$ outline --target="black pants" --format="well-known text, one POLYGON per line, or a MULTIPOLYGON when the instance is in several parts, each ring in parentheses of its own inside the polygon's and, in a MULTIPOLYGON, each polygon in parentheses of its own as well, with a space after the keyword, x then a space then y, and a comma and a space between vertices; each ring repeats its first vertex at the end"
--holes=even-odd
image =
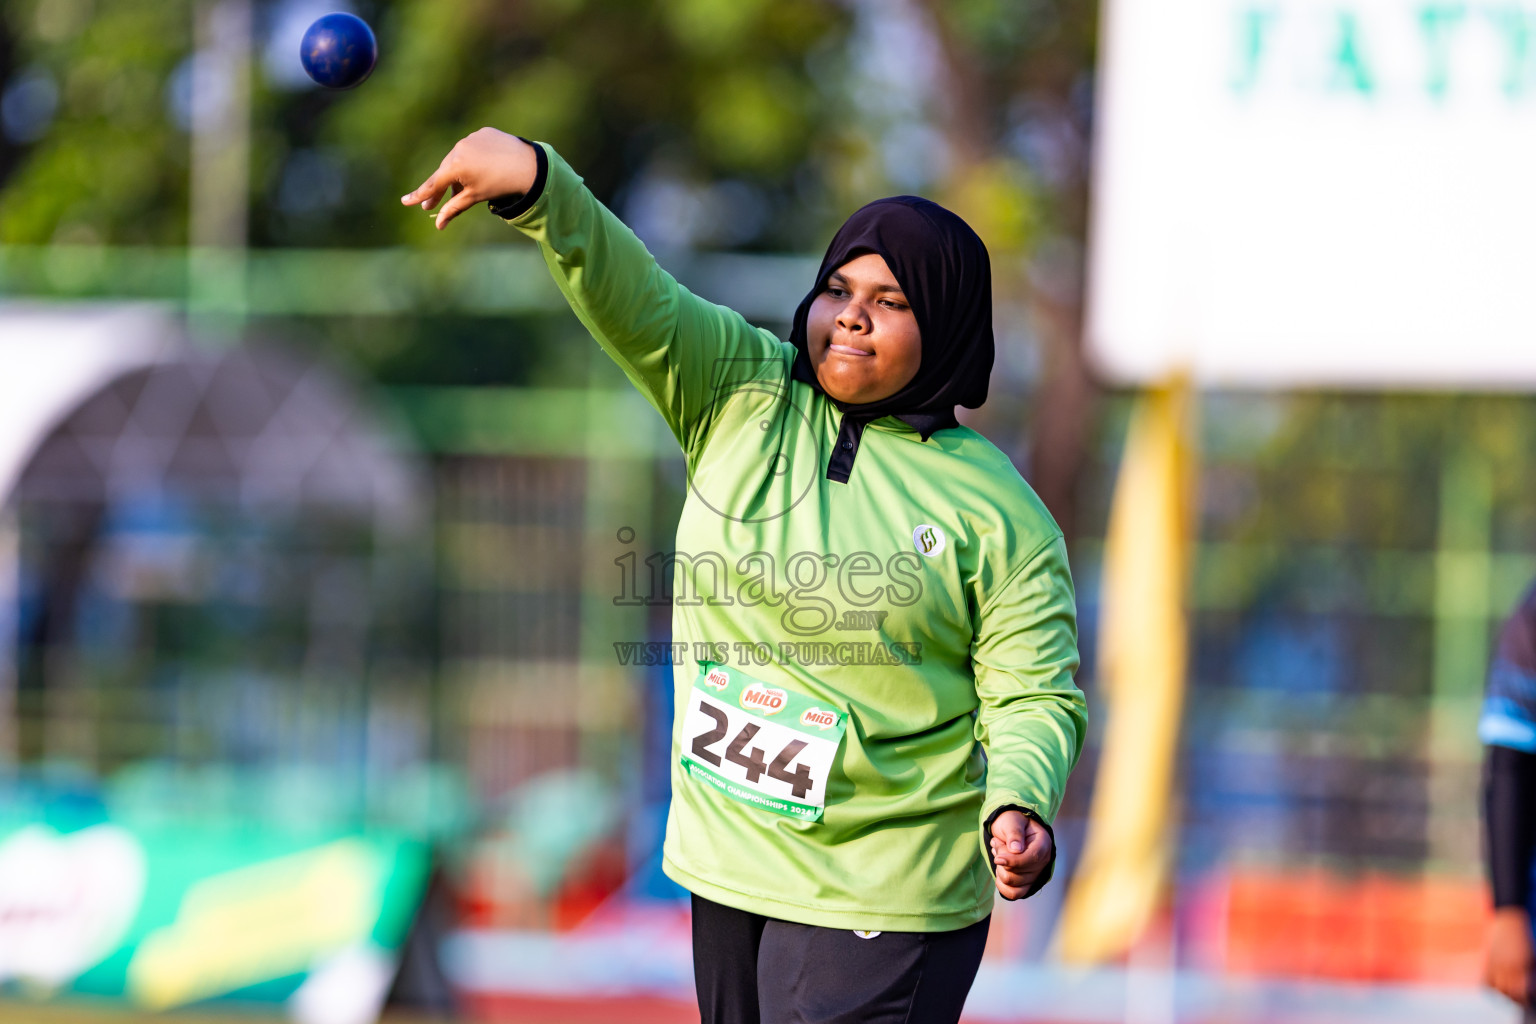
POLYGON ((703 1024, 956 1024, 982 958, 990 918, 956 931, 931 933, 883 932, 866 939, 851 931, 791 923, 728 908, 695 895, 691 900, 695 981, 703 1024))

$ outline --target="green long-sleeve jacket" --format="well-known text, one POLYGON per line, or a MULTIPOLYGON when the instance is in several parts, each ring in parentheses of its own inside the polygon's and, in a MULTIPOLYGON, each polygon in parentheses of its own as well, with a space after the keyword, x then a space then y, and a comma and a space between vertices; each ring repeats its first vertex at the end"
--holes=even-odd
POLYGON ((664 419, 685 453, 690 487, 676 535, 673 641, 690 655, 674 667, 673 792, 664 848, 666 873, 688 889, 715 902, 771 917, 828 927, 899 931, 942 931, 967 926, 990 913, 994 887, 981 824, 997 809, 1016 804, 1051 822, 1085 734, 1085 704, 1072 676, 1078 664, 1073 591, 1061 532, 1032 490, 998 449, 968 427, 940 430, 927 440, 896 418, 879 419, 866 428, 849 481, 831 482, 824 473, 841 417, 828 398, 791 376, 794 348, 680 286, 553 150, 546 146, 542 185, 508 219, 534 241, 578 317, 664 419))

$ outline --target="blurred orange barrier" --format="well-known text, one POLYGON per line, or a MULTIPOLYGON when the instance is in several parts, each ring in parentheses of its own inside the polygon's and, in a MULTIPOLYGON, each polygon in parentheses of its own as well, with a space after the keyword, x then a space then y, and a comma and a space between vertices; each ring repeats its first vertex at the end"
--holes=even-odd
POLYGON ((578 851, 542 888, 507 843, 494 837, 472 848, 462 884, 454 894, 460 925, 473 928, 528 928, 567 931, 581 924, 592 912, 622 886, 629 870, 621 850, 597 843, 578 851))
POLYGON ((1213 946, 1229 972, 1358 980, 1475 984, 1479 981, 1484 934, 1491 910, 1483 882, 1449 878, 1407 878, 1373 873, 1351 878, 1316 870, 1303 872, 1238 872, 1228 875, 1212 895, 1225 904, 1225 912, 1215 915, 1225 933, 1213 946))

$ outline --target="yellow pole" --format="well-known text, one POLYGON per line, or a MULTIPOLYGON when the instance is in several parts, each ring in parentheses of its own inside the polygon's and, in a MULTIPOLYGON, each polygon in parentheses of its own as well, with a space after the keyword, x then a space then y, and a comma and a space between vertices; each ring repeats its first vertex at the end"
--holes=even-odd
POLYGON ((1168 879, 1173 837, 1174 779, 1187 664, 1186 587, 1191 556, 1193 444, 1189 424, 1193 408, 1188 383, 1181 378, 1152 390, 1137 400, 1115 489, 1105 545, 1101 594, 1099 697, 1106 723, 1083 857, 1065 901, 1056 941, 1064 962, 1097 963, 1125 954, 1150 923, 1168 879))

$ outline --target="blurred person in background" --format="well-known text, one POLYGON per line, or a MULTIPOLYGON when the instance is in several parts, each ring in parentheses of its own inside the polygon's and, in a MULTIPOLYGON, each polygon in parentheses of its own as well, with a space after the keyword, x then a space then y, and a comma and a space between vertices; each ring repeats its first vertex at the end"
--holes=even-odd
POLYGON ((1478 735, 1487 746, 1484 773, 1484 808, 1487 856, 1494 908, 1487 953, 1486 978, 1489 985, 1525 1008, 1525 1020, 1536 1021, 1531 1004, 1533 856, 1536 851, 1536 587, 1530 589, 1503 626, 1487 682, 1478 735))
POLYGON ((722 654, 675 670, 677 706, 664 870, 693 894, 694 973, 704 1024, 957 1021, 985 947, 994 889, 1008 899, 1027 897, 1048 881, 1056 854, 1050 826, 1083 740, 1087 714, 1072 676, 1078 664, 1074 596, 1060 529, 1004 454, 956 420, 954 407, 984 402, 993 355, 990 261, 982 241, 955 214, 915 196, 878 200, 855 213, 833 239, 813 287, 797 311, 789 344, 683 289, 550 147, 485 128, 460 141, 431 176, 401 202, 436 209, 439 228, 479 201, 534 240, 578 317, 665 420, 686 454, 691 485, 677 531, 679 551, 718 559, 714 593, 674 601, 673 641, 722 654), (740 713, 709 693, 735 686, 778 704, 789 736, 801 701, 803 734, 779 748, 749 722, 725 745, 740 713), (833 625, 825 598, 806 596, 833 579, 847 602, 870 610, 875 625, 833 625), (833 725, 847 730, 823 746, 825 761, 795 759, 833 725), (801 644, 809 634, 868 628, 837 644, 801 644), (833 659, 789 654, 801 648, 845 651, 833 659), (777 658, 746 660, 746 647, 776 652, 777 658))

